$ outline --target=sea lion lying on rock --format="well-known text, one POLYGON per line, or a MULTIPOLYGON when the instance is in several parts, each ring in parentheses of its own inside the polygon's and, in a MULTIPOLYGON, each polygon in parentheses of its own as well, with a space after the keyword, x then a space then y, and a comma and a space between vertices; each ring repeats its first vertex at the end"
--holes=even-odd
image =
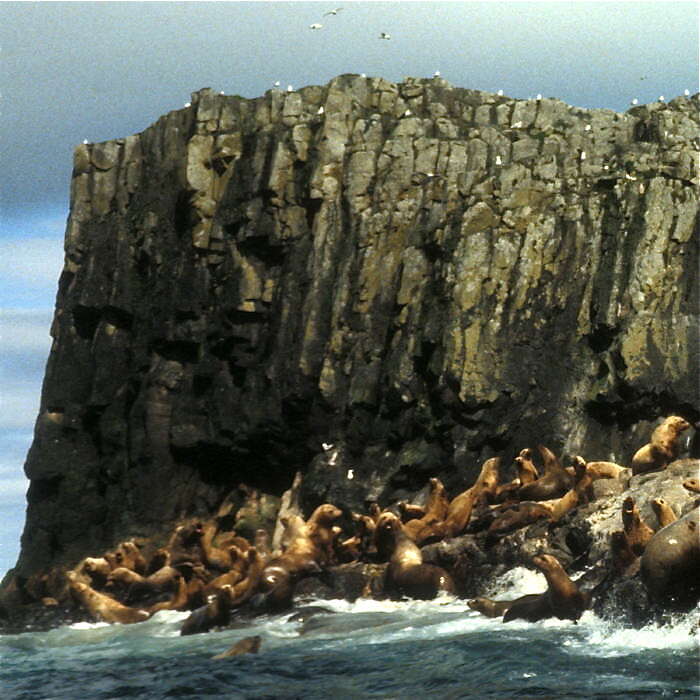
POLYGON ((521 487, 518 492, 519 500, 540 501, 558 498, 566 493, 573 485, 573 478, 562 466, 557 458, 549 449, 542 445, 538 445, 538 449, 542 457, 544 469, 543 474, 536 480, 521 487))
POLYGON ((109 596, 96 591, 86 584, 69 575, 69 588, 71 593, 80 604, 92 615, 95 620, 111 623, 131 624, 144 621, 150 617, 149 613, 144 610, 129 607, 115 600, 109 596))
POLYGON ((652 602, 674 609, 685 610, 692 609, 700 599, 700 508, 696 507, 686 515, 658 531, 647 543, 640 564, 642 580, 652 602))

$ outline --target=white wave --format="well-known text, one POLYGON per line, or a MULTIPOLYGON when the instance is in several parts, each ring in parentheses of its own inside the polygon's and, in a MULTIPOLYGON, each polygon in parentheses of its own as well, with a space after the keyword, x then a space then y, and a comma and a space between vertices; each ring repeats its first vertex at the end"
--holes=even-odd
POLYGON ((519 566, 510 570, 503 575, 485 591, 485 597, 497 599, 513 599, 528 594, 543 593, 547 588, 546 578, 538 571, 519 566))

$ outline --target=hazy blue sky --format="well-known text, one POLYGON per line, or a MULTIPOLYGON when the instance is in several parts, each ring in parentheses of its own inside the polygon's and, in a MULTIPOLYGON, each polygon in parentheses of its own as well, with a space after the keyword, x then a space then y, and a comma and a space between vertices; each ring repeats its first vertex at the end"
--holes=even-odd
POLYGON ((583 107, 625 110, 634 96, 642 102, 698 91, 698 4, 694 2, 339 2, 119 2, 0 2, 0 338, 0 574, 16 560, 26 484, 21 471, 38 407, 41 380, 49 346, 48 333, 62 258, 62 240, 67 213, 73 147, 84 139, 95 142, 140 132, 164 113, 182 107, 193 91, 205 87, 250 97, 261 95, 278 79, 283 87, 325 83, 339 73, 364 73, 397 81, 407 76, 431 76, 436 69, 455 86, 492 91, 503 89, 506 95, 523 98, 540 93, 583 107), (344 9, 335 16, 322 15, 340 4, 344 9), (314 21, 324 24, 319 32, 308 29, 314 21), (379 40, 379 32, 389 32, 391 41, 379 40))

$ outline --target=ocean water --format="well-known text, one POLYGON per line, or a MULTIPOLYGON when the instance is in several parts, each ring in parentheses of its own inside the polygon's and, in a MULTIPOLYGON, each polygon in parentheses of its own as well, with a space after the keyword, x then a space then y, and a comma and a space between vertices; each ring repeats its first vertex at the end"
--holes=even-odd
MULTIPOLYGON (((163 611, 144 623, 129 626, 81 623, 44 632, 0 636, 0 687, 3 698, 31 699, 184 698, 416 698, 631 698, 698 697, 700 693, 698 620, 700 609, 678 617, 670 626, 633 629, 601 620, 588 610, 577 624, 553 620, 532 624, 518 621, 506 624, 471 611, 464 600, 446 597, 430 601, 307 601, 327 609, 295 622, 290 613, 260 618, 235 628, 180 638, 179 630, 188 613, 163 611), (251 634, 262 636, 261 652, 218 660, 211 658, 251 634)), ((531 571, 519 570, 494 594, 505 598, 543 589, 531 571)))

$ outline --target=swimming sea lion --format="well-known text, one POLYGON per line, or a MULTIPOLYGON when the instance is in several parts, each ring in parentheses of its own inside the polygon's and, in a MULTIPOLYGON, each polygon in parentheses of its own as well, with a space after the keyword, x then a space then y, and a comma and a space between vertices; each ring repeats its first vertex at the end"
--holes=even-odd
POLYGON ((641 556, 649 540, 653 537, 654 533, 653 529, 642 520, 638 509, 633 498, 630 496, 624 499, 622 513, 623 528, 628 540, 631 549, 637 556, 641 556))
POLYGON ((109 596, 96 591, 86 584, 69 577, 69 589, 71 593, 80 603, 96 620, 110 623, 131 624, 143 621, 149 618, 149 613, 144 610, 129 607, 120 603, 109 596))
POLYGON ((696 606, 700 597, 700 509, 696 507, 684 516, 660 530, 650 539, 641 558, 641 576, 650 598, 654 602, 680 610, 689 610, 696 606))
POLYGON ((681 417, 677 416, 671 416, 664 419, 662 423, 654 429, 649 443, 637 450, 632 459, 632 470, 634 475, 664 468, 672 461, 677 458, 680 447, 680 437, 681 433, 691 427, 690 423, 681 417))
POLYGON ((261 643, 261 636, 257 635, 255 636, 247 637, 237 642, 230 648, 226 651, 212 657, 215 660, 234 657, 243 654, 254 653, 258 653, 261 643))
POLYGON ((677 516, 670 504, 662 498, 653 498, 651 502, 652 507, 659 523, 659 528, 666 527, 677 520, 677 516))

